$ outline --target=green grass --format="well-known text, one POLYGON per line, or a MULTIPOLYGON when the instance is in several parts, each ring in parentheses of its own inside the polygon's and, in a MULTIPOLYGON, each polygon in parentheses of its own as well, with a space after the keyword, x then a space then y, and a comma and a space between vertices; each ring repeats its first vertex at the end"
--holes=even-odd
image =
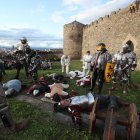
MULTIPOLYGON (((5 131, 5 135, 1 133, 0 134, 0 140, 39 140, 37 139, 44 140, 77 140, 81 139, 82 140, 93 139, 93 137, 87 135, 86 131, 83 131, 79 133, 80 132, 76 130, 65 125, 59 123, 54 120, 52 115, 45 113, 42 111, 27 103, 16 101, 14 99, 10 99, 9 102, 10 102, 10 106, 12 110, 12 115, 14 116, 14 120, 22 120, 22 119, 27 117, 30 116, 30 122, 28 127, 24 130, 14 134, 10 133, 8 135, 5 131)), ((96 138, 98 137, 94 136, 95 140, 98 139, 96 138)))
MULTIPOLYGON (((0 132, 0 140, 39 140, 37 139, 44 140, 53 140, 55 139, 60 140, 58 139, 65 140, 86 140, 95 139, 93 140, 100 139, 96 136, 89 136, 87 132, 87 128, 84 129, 84 131, 80 132, 76 130, 65 125, 59 123, 54 120, 52 116, 56 114, 51 115, 46 113, 45 113, 39 109, 35 108, 30 104, 23 102, 16 101, 15 99, 11 98, 7 99, 9 100, 10 106, 14 120, 21 120, 26 117, 30 115, 31 121, 29 125, 25 130, 15 134, 9 134, 5 132, 4 131, 5 135, 0 132)), ((120 89, 116 92, 112 93, 118 96, 123 100, 127 101, 128 102, 132 102, 136 103, 137 106, 140 107, 140 89, 136 88, 132 87, 134 88, 129 89, 129 92, 127 96, 122 95, 122 90, 120 89)), ((68 90, 69 92, 73 90, 77 92, 78 92, 79 95, 84 94, 86 94, 89 88, 90 87, 77 87, 76 84, 75 80, 71 80, 69 81, 70 87, 68 90)), ((39 76, 54 73, 61 73, 61 67, 60 62, 56 62, 52 64, 54 65, 52 70, 40 70, 39 72, 39 76)), ((73 60, 70 66, 70 70, 82 70, 82 62, 78 60, 73 60)), ((132 77, 134 83, 136 84, 140 84, 140 71, 135 71, 137 72, 133 72, 132 77)), ((28 86, 30 85, 30 79, 27 79, 23 70, 22 70, 19 77, 22 82, 28 86)), ((8 70, 6 71, 7 75, 4 80, 5 81, 12 79, 15 75, 15 70, 8 70)), ((110 88, 112 84, 108 83, 105 83, 103 90, 103 94, 107 94, 108 92, 108 88, 110 88)), ((95 89, 96 93, 97 89, 95 89)))

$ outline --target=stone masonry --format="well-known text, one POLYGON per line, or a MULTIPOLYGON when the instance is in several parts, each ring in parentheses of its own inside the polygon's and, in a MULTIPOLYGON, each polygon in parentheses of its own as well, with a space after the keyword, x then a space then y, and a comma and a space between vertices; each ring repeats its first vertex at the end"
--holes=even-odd
POLYGON ((64 27, 64 45, 65 47, 63 49, 64 54, 69 55, 70 55, 71 58, 77 58, 77 59, 81 57, 82 53, 82 45, 83 33, 83 29, 85 25, 80 23, 76 21, 75 21, 71 23, 67 25, 67 23, 64 27))
POLYGON ((64 46, 63 50, 64 54, 71 55, 69 56, 73 59, 80 59, 86 52, 86 51, 90 50, 92 54, 95 52, 95 47, 98 43, 102 42, 106 44, 107 48, 112 54, 116 53, 121 50, 121 46, 126 43, 128 43, 137 55, 138 59, 138 67, 140 70, 140 11, 139 6, 138 4, 137 9, 134 10, 136 11, 132 11, 131 12, 130 7, 136 3, 134 2, 127 7, 123 9, 119 9, 118 11, 114 11, 109 15, 104 16, 106 17, 102 17, 97 20, 92 22, 88 25, 85 25, 76 21, 72 22, 72 23, 64 25, 64 46))

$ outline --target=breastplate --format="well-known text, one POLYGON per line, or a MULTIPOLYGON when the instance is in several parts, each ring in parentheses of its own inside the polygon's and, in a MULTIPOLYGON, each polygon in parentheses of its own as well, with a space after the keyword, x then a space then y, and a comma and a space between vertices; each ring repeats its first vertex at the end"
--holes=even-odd
POLYGON ((119 54, 117 57, 117 64, 124 65, 127 63, 127 58, 125 54, 119 54))
POLYGON ((94 95, 93 97, 92 93, 89 92, 87 95, 77 96, 71 98, 71 101, 70 106, 77 105, 84 109, 87 108, 94 103, 94 95))

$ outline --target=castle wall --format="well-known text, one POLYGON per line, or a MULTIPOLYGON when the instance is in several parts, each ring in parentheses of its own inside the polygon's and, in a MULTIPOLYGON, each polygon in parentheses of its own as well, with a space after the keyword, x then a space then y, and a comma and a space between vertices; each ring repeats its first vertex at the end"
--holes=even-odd
POLYGON ((126 43, 126 42, 131 41, 132 43, 138 59, 138 69, 140 69, 140 9, 136 12, 131 14, 130 11, 130 7, 128 7, 121 10, 115 11, 114 11, 109 15, 107 15, 104 17, 99 18, 98 20, 94 21, 88 25, 84 25, 76 21, 71 23, 64 26, 64 48, 63 50, 65 54, 70 54, 71 58, 82 58, 82 57, 88 50, 91 51, 91 54, 95 53, 96 49, 95 48, 97 44, 102 42, 106 44, 107 48, 111 54, 114 54, 121 50, 121 46, 126 43))
POLYGON ((130 15, 129 8, 125 8, 125 9, 116 12, 112 12, 111 15, 108 15, 103 18, 99 18, 99 20, 93 22, 85 27, 84 26, 83 33, 82 51, 82 55, 84 55, 88 49, 89 50, 93 53, 96 51, 95 48, 98 43, 102 42, 106 44, 108 50, 113 54, 121 50, 121 46, 125 43, 130 40, 133 43, 134 47, 134 52, 136 52, 138 59, 139 67, 140 65, 140 12, 139 12, 131 14, 130 15))
POLYGON ((64 27, 64 45, 63 50, 64 54, 68 55, 73 59, 79 59, 81 57, 82 53, 82 43, 83 33, 83 29, 84 25, 76 21, 73 22, 69 24, 66 24, 64 27))

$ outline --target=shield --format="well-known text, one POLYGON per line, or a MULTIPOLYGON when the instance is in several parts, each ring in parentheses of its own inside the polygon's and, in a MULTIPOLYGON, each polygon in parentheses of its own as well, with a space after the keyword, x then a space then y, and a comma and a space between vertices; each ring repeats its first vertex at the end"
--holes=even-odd
POLYGON ((107 62, 105 70, 105 76, 106 82, 110 82, 112 78, 113 71, 114 69, 115 63, 107 62))

